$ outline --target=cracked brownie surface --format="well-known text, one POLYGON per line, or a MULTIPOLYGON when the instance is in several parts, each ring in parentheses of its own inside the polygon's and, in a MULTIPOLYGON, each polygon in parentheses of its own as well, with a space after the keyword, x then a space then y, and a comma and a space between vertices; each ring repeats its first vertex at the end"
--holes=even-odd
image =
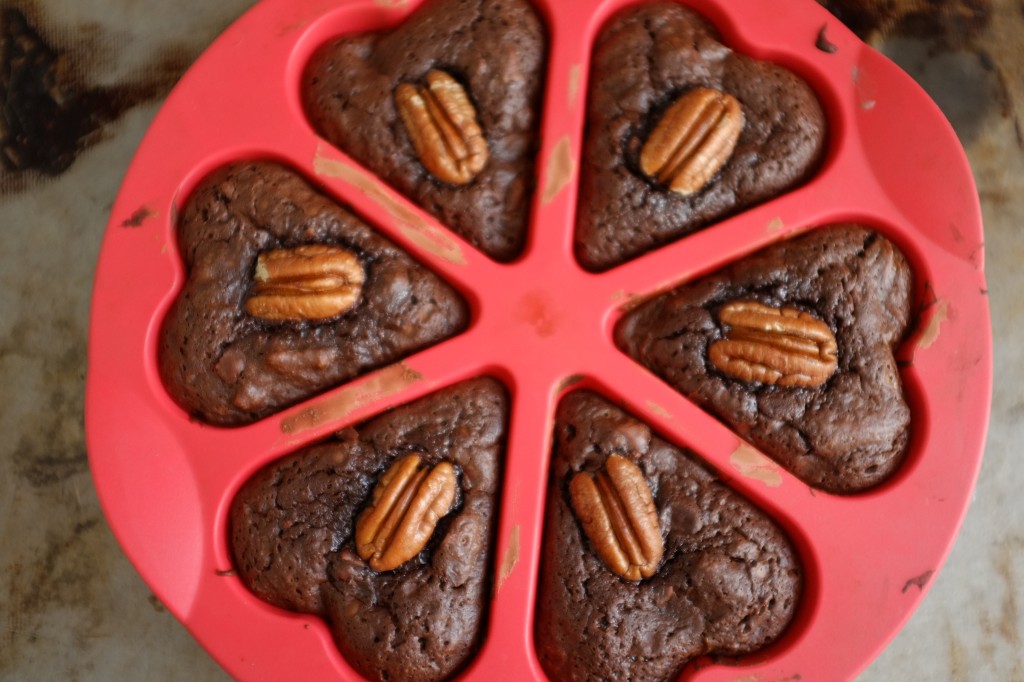
POLYGON ((180 217, 178 239, 187 274, 184 287, 167 314, 160 339, 159 369, 169 393, 188 412, 216 425, 245 424, 460 332, 469 321, 465 303, 452 288, 347 211, 319 193, 293 171, 269 162, 235 164, 215 172, 193 193, 180 217), (326 244, 344 247, 357 255, 367 276, 358 301, 350 310, 332 320, 272 323, 250 316, 243 307, 251 292, 256 259, 261 252, 310 244, 326 244))
POLYGON ((911 269, 899 249, 878 233, 853 224, 816 229, 808 234, 773 245, 710 276, 653 299, 624 317, 615 333, 618 346, 685 395, 718 416, 741 436, 811 485, 834 493, 854 493, 880 483, 898 467, 908 444, 910 415, 893 352, 909 328, 913 290, 911 269), (790 307, 813 314, 833 331, 838 345, 838 369, 824 384, 813 388, 785 387, 742 381, 722 373, 708 360, 708 347, 725 334, 716 314, 725 303, 736 300, 754 301, 772 307, 790 307))
POLYGON ((585 390, 571 393, 560 403, 556 419, 553 460, 548 495, 535 637, 538 655, 546 674, 554 680, 673 680, 688 661, 705 654, 739 655, 759 649, 777 638, 794 615, 803 579, 796 555, 782 531, 760 511, 721 482, 690 453, 655 436, 649 427, 594 393, 585 390), (654 576, 636 583, 615 576, 596 554, 573 511, 567 489, 575 472, 598 470, 613 453, 630 458, 641 468, 653 494, 666 547, 661 564, 654 576))
POLYGON ((811 88, 796 75, 776 65, 739 55, 722 44, 714 28, 698 14, 680 4, 649 3, 618 13, 600 32, 593 52, 586 134, 581 167, 580 196, 575 239, 577 258, 590 270, 607 269, 776 195, 806 179, 814 171, 823 152, 826 126, 823 112, 811 88), (745 123, 734 151, 725 166, 697 193, 687 196, 674 193, 645 176, 639 168, 640 151, 652 128, 676 97, 697 87, 711 88, 732 95, 741 103, 745 123))
POLYGON ((237 572, 247 587, 264 600, 282 608, 320 616, 328 621, 342 655, 361 675, 373 680, 433 681, 456 673, 474 654, 482 637, 496 505, 505 437, 507 400, 503 386, 491 379, 476 379, 448 388, 373 419, 359 427, 344 429, 332 440, 286 457, 257 472, 238 492, 230 511, 230 542, 237 572), (446 459, 457 468, 458 492, 453 510, 439 521, 431 539, 417 557, 391 571, 376 573, 357 553, 353 537, 356 520, 367 505, 380 475, 399 459, 411 453, 419 453, 427 467, 446 459))
POLYGON ((310 122, 321 135, 494 259, 507 262, 519 254, 524 240, 534 182, 533 164, 537 145, 536 135, 547 41, 538 15, 526 0, 430 0, 392 31, 341 37, 320 49, 309 63, 303 79, 303 96, 310 122), (396 107, 394 93, 400 83, 421 83, 430 69, 444 69, 465 87, 489 147, 489 160, 470 184, 455 187, 439 181, 424 169, 396 107))

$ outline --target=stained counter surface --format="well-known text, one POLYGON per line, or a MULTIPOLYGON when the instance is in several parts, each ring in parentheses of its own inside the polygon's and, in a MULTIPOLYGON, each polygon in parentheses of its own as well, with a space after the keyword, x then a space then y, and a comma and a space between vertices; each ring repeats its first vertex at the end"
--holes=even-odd
MULTIPOLYGON (((160 603, 129 564, 102 515, 89 472, 83 430, 83 402, 90 295, 96 260, 114 197, 135 150, 169 88, 201 51, 254 1, 147 3, 131 0, 0 0, 0 89, 8 115, 17 105, 18 131, 0 125, 0 313, 0 591, 0 680, 227 680, 227 676, 160 603), (60 83, 80 94, 74 107, 61 105, 60 83), (18 93, 12 74, 46 85, 18 93), (47 68, 61 74, 56 86, 45 78, 47 68)), ((978 185, 985 223, 986 268, 993 323, 995 379, 990 433, 975 498, 946 565, 920 581, 931 589, 907 625, 860 677, 862 681, 1024 679, 1024 614, 1024 506, 1015 503, 1024 484, 1018 453, 1024 432, 1024 352, 1017 333, 1024 322, 1024 158, 1024 10, 1010 0, 960 2, 948 0, 921 11, 919 2, 830 2, 841 17, 915 77, 941 106, 965 145, 978 185)))

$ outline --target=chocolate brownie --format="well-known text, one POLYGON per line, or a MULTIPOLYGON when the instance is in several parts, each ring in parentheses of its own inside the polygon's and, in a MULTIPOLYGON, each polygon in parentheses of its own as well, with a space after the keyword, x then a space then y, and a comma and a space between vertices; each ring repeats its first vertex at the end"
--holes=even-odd
POLYGON ((551 680, 667 680, 676 678, 688 661, 705 654, 742 655, 768 645, 783 632, 795 612, 802 586, 802 574, 795 552, 780 528, 698 462, 693 454, 658 438, 648 426, 592 392, 580 390, 567 395, 558 407, 541 568, 535 638, 539 660, 551 680), (665 551, 654 575, 640 581, 626 580, 613 573, 599 557, 576 512, 569 494, 570 480, 579 472, 601 471, 616 454, 637 464, 652 493, 665 551))
POLYGON ((387 413, 356 428, 344 429, 333 439, 281 459, 255 474, 238 493, 230 511, 230 538, 235 567, 244 584, 259 597, 283 609, 318 615, 328 621, 342 655, 359 673, 373 680, 440 681, 461 669, 475 653, 483 634, 492 541, 506 424, 507 398, 500 383, 486 378, 464 382, 387 413), (353 538, 360 513, 371 503, 371 493, 383 472, 409 453, 418 453, 428 467, 445 460, 456 467, 458 492, 453 510, 440 520, 422 552, 392 571, 376 572, 360 557, 353 538))
POLYGON ((660 2, 641 5, 619 13, 601 30, 593 54, 586 138, 584 142, 576 236, 577 258, 589 270, 605 270, 778 194, 806 179, 815 169, 823 152, 826 127, 823 112, 811 88, 794 74, 778 66, 739 55, 722 44, 714 28, 701 16, 680 4, 660 2), (686 196, 673 192, 641 171, 639 158, 642 146, 674 100, 698 87, 720 91, 737 99, 743 111, 743 128, 731 157, 701 190, 686 196))
POLYGON ((819 229, 769 247, 714 274, 653 299, 626 316, 616 330, 616 342, 628 354, 732 427, 736 432, 812 486, 836 493, 854 493, 880 483, 898 467, 908 444, 910 415, 893 351, 910 326, 913 275, 905 258, 891 242, 873 231, 853 224, 819 229), (835 370, 818 386, 784 386, 767 382, 742 380, 726 373, 709 358, 709 349, 730 332, 721 319, 722 307, 733 301, 751 301, 771 308, 801 311, 826 324, 836 340, 835 370))
POLYGON ((393 30, 386 32, 345 36, 324 46, 314 55, 304 75, 303 92, 307 113, 316 131, 494 259, 508 262, 520 253, 524 240, 534 182, 533 165, 547 42, 540 19, 527 0, 429 0, 393 30), (402 84, 421 85, 433 69, 444 70, 465 88, 489 149, 489 158, 480 173, 468 184, 457 186, 438 180, 424 166, 395 104, 396 89, 402 84))
POLYGON ((188 278, 164 321, 159 348, 159 370, 169 394, 189 413, 214 424, 227 425, 245 424, 458 333, 468 324, 466 304, 454 290, 347 211, 320 194, 295 173, 273 162, 239 163, 216 171, 197 188, 180 216, 178 241, 188 278), (251 297, 258 255, 312 244, 338 246, 355 255, 365 274, 359 297, 352 308, 333 319, 281 322, 264 320, 247 313, 246 303, 251 297))

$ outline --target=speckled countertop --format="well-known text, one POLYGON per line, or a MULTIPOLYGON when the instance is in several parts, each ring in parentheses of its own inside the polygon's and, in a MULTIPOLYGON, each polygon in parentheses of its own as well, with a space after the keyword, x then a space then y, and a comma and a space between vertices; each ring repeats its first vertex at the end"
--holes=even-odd
MULTIPOLYGON (((172 83, 220 31, 252 4, 253 0, 146 2, 139 0, 1 0, 0 110, 10 113, 16 69, 51 64, 59 77, 45 84, 57 106, 20 122, 30 144, 12 138, 9 119, 0 130, 0 150, 5 156, 0 185, 0 680, 221 680, 227 676, 154 597, 124 557, 101 513, 88 469, 82 417, 90 291, 97 256, 112 201, 138 143, 172 83), (22 17, 38 34, 39 42, 10 40, 22 17), (62 98, 62 86, 77 97, 62 98)), ((986 265, 993 321, 995 380, 990 434, 976 494, 957 543, 922 604, 894 641, 863 674, 860 680, 1024 680, 1024 505, 1014 504, 1024 486, 1018 443, 1024 438, 1024 354, 1017 332, 1024 320, 1024 114, 1024 3, 1019 0, 921 0, 862 2, 835 0, 829 4, 844 20, 907 70, 929 91, 950 118, 967 151, 979 188, 986 229, 986 265)))

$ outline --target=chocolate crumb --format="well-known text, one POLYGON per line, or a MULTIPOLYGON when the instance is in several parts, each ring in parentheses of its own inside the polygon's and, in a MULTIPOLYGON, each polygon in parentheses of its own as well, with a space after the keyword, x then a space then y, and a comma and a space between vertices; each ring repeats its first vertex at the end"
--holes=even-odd
POLYGON ((838 51, 838 47, 827 38, 826 34, 828 25, 824 24, 818 33, 815 45, 816 45, 817 49, 829 54, 833 54, 838 51))
POLYGON ((935 572, 934 570, 928 570, 918 576, 913 577, 907 580, 902 589, 902 593, 906 593, 911 587, 916 587, 920 590, 923 590, 925 586, 929 581, 935 572))
POLYGON ((133 213, 129 218, 124 220, 121 224, 122 227, 129 228, 135 228, 139 227, 148 219, 156 215, 148 206, 142 206, 133 213))
POLYGON ((0 11, 0 85, 2 112, 0 119, 0 163, 6 171, 33 169, 49 175, 58 174, 67 168, 73 160, 80 140, 95 130, 96 126, 89 106, 69 82, 69 64, 67 59, 48 45, 18 9, 8 8, 0 11))

